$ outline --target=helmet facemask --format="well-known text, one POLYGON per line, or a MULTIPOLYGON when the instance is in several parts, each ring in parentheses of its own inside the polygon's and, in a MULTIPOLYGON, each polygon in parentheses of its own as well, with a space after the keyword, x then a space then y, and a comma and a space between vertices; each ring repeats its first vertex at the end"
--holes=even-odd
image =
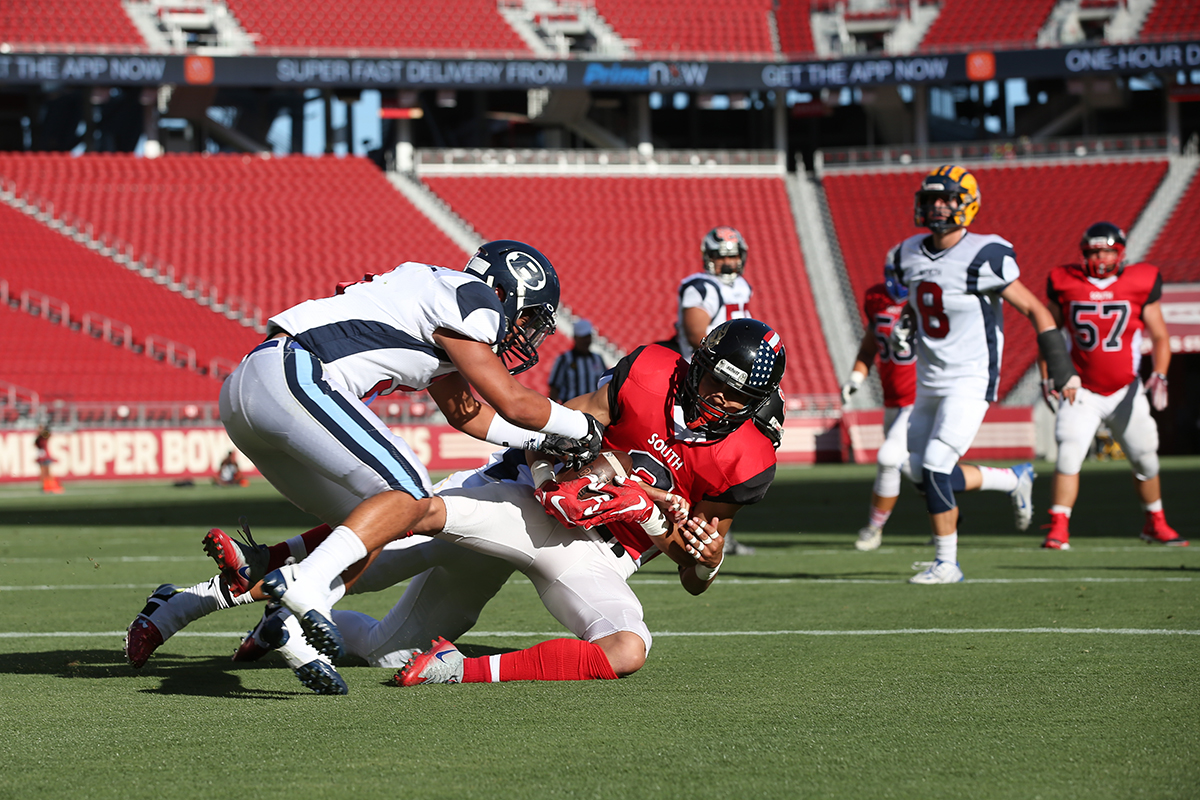
POLYGON ((711 230, 705 237, 702 243, 702 252, 705 271, 731 287, 745 270, 748 249, 741 234, 735 229, 727 227, 719 227, 711 230))
POLYGON ((538 347, 555 331, 556 325, 553 309, 543 305, 523 308, 517 319, 495 351, 511 375, 516 375, 535 366, 539 362, 538 347))
POLYGON ((1082 269, 1088 276, 1099 279, 1120 272, 1125 258, 1126 237, 1123 230, 1111 223, 1102 222, 1091 225, 1085 232, 1080 242, 1082 258, 1082 269))

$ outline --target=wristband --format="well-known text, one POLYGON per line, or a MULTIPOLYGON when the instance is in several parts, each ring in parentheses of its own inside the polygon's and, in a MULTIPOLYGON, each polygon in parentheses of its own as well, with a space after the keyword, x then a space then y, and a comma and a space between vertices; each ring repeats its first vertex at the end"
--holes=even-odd
POLYGON ((589 433, 589 427, 587 419, 583 412, 566 408, 567 407, 550 400, 550 414, 546 424, 539 430, 544 434, 555 434, 577 440, 586 438, 589 433))
POLYGON ((724 554, 723 551, 721 560, 716 567, 709 568, 705 565, 697 563, 694 568, 697 578, 704 582, 711 581, 717 574, 721 565, 723 564, 724 554))
POLYGON ((545 435, 541 433, 519 427, 509 422, 497 413, 493 417, 486 434, 484 440, 492 444, 505 447, 515 447, 523 449, 534 449, 544 441, 545 435))
POLYGON ((534 488, 539 487, 547 481, 552 481, 556 478, 552 465, 547 460, 537 460, 530 467, 534 488))
POLYGON ((664 536, 668 533, 670 528, 666 518, 660 508, 655 505, 649 519, 644 522, 640 523, 643 530, 648 536, 655 537, 660 537, 664 536))

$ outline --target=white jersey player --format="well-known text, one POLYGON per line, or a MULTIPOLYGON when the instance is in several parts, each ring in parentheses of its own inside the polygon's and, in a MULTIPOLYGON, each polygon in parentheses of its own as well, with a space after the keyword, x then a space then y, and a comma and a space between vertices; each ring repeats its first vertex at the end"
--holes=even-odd
POLYGON ((546 256, 526 244, 504 240, 483 244, 461 272, 411 262, 343 289, 333 297, 307 301, 270 319, 268 340, 254 349, 221 387, 220 416, 234 444, 284 496, 336 529, 304 562, 274 571, 263 580, 269 591, 298 617, 308 640, 323 653, 339 654, 343 646, 325 601, 342 571, 408 530, 430 505, 431 483, 422 463, 403 440, 393 434, 362 400, 371 394, 426 389, 453 427, 488 442, 587 459, 599 450, 601 430, 593 418, 555 403, 518 383, 512 376, 537 362, 537 347, 552 330, 560 292, 557 276, 546 256))
POLYGON ((751 317, 748 308, 753 289, 743 276, 748 250, 745 240, 735 228, 720 226, 708 231, 702 242, 703 271, 692 274, 681 281, 678 291, 679 299, 674 348, 688 360, 705 335, 726 321, 751 317))
MULTIPOLYGON (((1079 383, 1049 310, 1021 283, 1012 246, 999 236, 971 234, 966 230, 981 206, 977 178, 961 166, 943 165, 925 176, 914 200, 914 222, 932 232, 907 238, 888 255, 899 280, 909 289, 908 305, 893 337, 906 347, 905 334, 914 324, 918 371, 917 395, 907 429, 912 472, 922 483, 937 547, 935 563, 909 581, 918 584, 953 583, 964 579, 957 560, 957 505, 954 498, 954 467, 973 441, 991 401, 996 400, 1003 346, 1003 299, 1032 321, 1057 386, 1072 400, 1079 383)), ((1031 467, 1018 478, 1031 484, 1033 476, 1031 467)))

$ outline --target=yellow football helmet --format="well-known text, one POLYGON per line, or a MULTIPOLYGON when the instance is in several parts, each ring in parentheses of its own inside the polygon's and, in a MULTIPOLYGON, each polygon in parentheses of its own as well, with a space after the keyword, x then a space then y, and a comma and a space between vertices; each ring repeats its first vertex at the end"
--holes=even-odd
POLYGON ((981 198, 978 182, 974 175, 963 167, 955 165, 943 165, 927 174, 915 194, 914 207, 914 224, 919 227, 925 227, 935 232, 940 233, 959 227, 969 227, 980 207, 981 198), (934 202, 937 198, 943 200, 951 212, 948 218, 934 212, 934 202))

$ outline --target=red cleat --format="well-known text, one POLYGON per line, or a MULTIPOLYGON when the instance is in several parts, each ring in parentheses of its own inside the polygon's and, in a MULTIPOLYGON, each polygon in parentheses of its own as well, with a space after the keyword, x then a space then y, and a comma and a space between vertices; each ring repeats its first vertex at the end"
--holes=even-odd
POLYGON ((464 671, 464 658, 454 645, 441 636, 431 643, 431 648, 425 652, 417 651, 394 677, 394 684, 402 686, 412 686, 428 683, 442 683, 455 684, 461 682, 464 671))
POLYGON ((263 545, 258 545, 250 534, 249 528, 243 520, 242 527, 246 542, 235 540, 219 528, 210 529, 203 538, 203 546, 206 554, 215 561, 222 577, 233 596, 240 596, 261 580, 267 571, 269 560, 269 549, 263 545))
POLYGON ((1042 527, 1049 530, 1042 545, 1043 549, 1070 550, 1069 537, 1069 519, 1065 513, 1050 512, 1051 523, 1042 527))
POLYGON ((124 651, 129 664, 136 669, 141 668, 155 651, 164 641, 162 634, 150 617, 153 612, 179 591, 178 587, 171 584, 163 584, 158 587, 148 599, 145 607, 128 626, 124 643, 124 651))
POLYGON ((1139 538, 1149 543, 1163 544, 1169 546, 1188 546, 1190 542, 1181 538, 1177 532, 1166 523, 1165 512, 1161 511, 1147 512, 1145 525, 1139 538))

